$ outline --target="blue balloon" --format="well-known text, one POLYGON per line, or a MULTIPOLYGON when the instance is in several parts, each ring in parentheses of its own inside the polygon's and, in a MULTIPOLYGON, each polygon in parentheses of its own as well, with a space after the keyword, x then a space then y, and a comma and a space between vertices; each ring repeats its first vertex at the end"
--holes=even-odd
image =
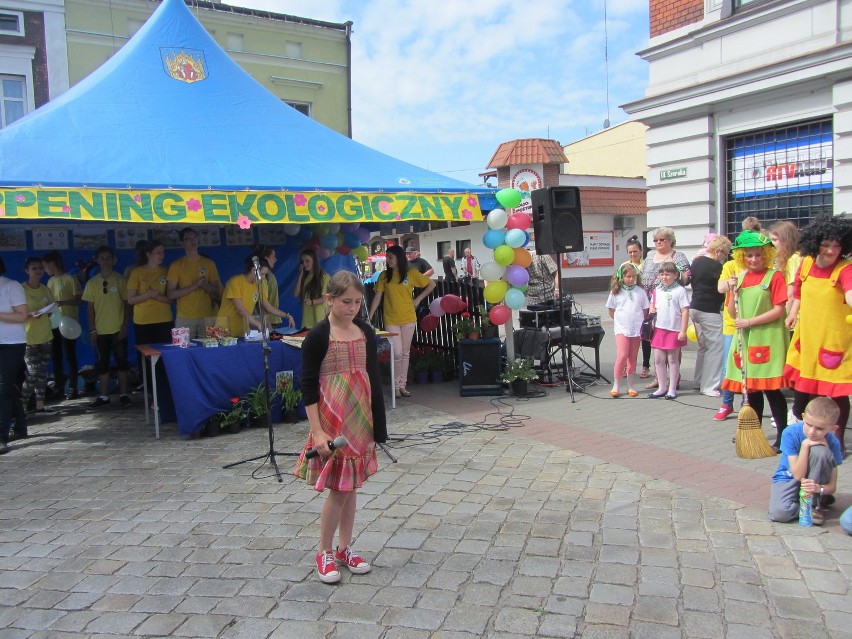
POLYGON ((494 249, 504 243, 504 240, 506 235, 506 231, 502 229, 489 229, 483 236, 483 244, 490 249, 494 249))
POLYGON ((519 229, 511 229, 506 232, 505 239, 505 243, 509 246, 513 248, 518 248, 523 246, 525 242, 525 233, 519 229))
POLYGON ((349 232, 344 235, 344 244, 352 249, 356 248, 361 245, 361 241, 357 235, 353 232, 349 232))
POLYGON ((524 244, 523 242, 522 247, 525 247, 529 242, 531 238, 529 233, 528 231, 524 231, 525 239, 524 244))
POLYGON ((510 308, 514 310, 520 309, 526 306, 526 299, 524 293, 520 290, 516 288, 511 288, 505 293, 504 303, 510 308))
POLYGON ((338 239, 336 235, 332 233, 328 233, 320 238, 320 245, 324 248, 331 250, 335 250, 338 245, 338 239))
POLYGON ((299 243, 303 243, 310 239, 313 235, 313 230, 307 225, 302 227, 296 235, 296 237, 299 243))

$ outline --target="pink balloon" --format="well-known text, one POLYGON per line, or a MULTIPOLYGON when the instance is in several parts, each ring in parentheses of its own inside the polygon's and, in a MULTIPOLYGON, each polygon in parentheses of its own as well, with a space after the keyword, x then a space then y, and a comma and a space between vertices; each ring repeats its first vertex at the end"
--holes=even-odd
POLYGON ((321 259, 326 259, 331 256, 331 251, 328 249, 324 247, 320 247, 316 249, 317 257, 321 259))
POLYGON ((425 316, 421 319, 420 326, 421 330, 425 332, 430 332, 436 330, 440 322, 439 318, 435 316, 430 314, 425 316))
POLYGON ((506 230, 517 229, 525 231, 529 228, 531 222, 530 216, 525 213, 515 213, 509 217, 506 226, 506 230))
POLYGON ((447 313, 453 314, 461 311, 467 309, 467 303, 460 297, 452 294, 448 294, 441 297, 441 308, 447 313))
POLYGON ((493 324, 498 326, 507 323, 511 317, 511 311, 507 306, 500 304, 492 307, 489 311, 489 318, 492 323, 493 324))
POLYGON ((441 306, 441 302, 442 298, 440 297, 433 300, 429 306, 431 316, 439 317, 443 316, 446 312, 441 306))

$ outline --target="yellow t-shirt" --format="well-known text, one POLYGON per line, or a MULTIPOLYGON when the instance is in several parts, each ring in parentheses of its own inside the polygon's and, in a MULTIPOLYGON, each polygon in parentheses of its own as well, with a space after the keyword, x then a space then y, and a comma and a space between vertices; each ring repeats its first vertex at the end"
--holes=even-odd
MULTIPOLYGON (((257 285, 247 281, 244 275, 237 275, 230 278, 226 284, 221 305, 216 320, 216 325, 222 328, 227 328, 233 337, 240 337, 250 328, 247 321, 236 309, 233 300, 240 299, 245 310, 251 314, 256 314, 254 310, 258 302, 257 295, 257 285)), ((263 299, 268 300, 268 288, 267 281, 263 279, 261 288, 263 299)))
MULTIPOLYGON (((25 323, 25 328, 28 345, 37 345, 52 342, 53 336, 49 314, 44 314, 36 318, 28 317, 25 323)), ((38 310, 55 301, 53 295, 48 287, 43 284, 34 289, 24 282, 23 287, 25 293, 28 313, 38 310)))
MULTIPOLYGON (((77 277, 66 273, 48 278, 47 286, 51 292, 55 301, 62 302, 74 299, 81 294, 82 288, 77 277)), ((79 316, 79 305, 68 305, 61 307, 60 311, 63 316, 78 320, 79 316)))
POLYGON ((94 305, 95 323, 94 329, 101 335, 109 335, 118 333, 124 324, 127 295, 126 280, 116 272, 112 272, 106 279, 99 273, 91 278, 85 285, 82 300, 94 305))
POLYGON ((788 286, 794 285, 796 275, 802 262, 802 257, 800 253, 796 252, 791 255, 787 262, 785 270, 785 280, 788 286))
MULTIPOLYGON (((736 331, 734 324, 734 320, 729 314, 727 305, 729 292, 726 296, 723 311, 723 335, 734 335, 736 331)), ((726 281, 737 275, 737 268, 734 260, 728 260, 723 266, 719 279, 719 283, 726 281)))
MULTIPOLYGON (((138 266, 132 269, 127 286, 128 290, 128 296, 143 294, 152 288, 162 295, 166 295, 167 281, 167 270, 164 266, 152 270, 146 266, 138 266)), ((133 322, 140 325, 171 322, 173 318, 170 304, 166 304, 156 299, 149 299, 133 306, 133 322)))
POLYGON ((409 267, 406 279, 400 283, 398 271, 394 272, 392 283, 387 281, 387 271, 383 272, 377 280, 376 291, 383 293, 383 316, 385 325, 399 325, 411 323, 417 320, 415 308, 412 300, 414 288, 424 288, 431 280, 414 269, 409 267))
MULTIPOLYGON (((169 267, 167 277, 168 282, 175 282, 178 289, 186 288, 193 284, 201 277, 206 277, 208 282, 220 285, 218 270, 211 259, 200 256, 194 259, 184 256, 173 262, 169 267)), ((176 300, 177 312, 177 318, 205 318, 213 315, 213 299, 203 288, 199 288, 176 300)))

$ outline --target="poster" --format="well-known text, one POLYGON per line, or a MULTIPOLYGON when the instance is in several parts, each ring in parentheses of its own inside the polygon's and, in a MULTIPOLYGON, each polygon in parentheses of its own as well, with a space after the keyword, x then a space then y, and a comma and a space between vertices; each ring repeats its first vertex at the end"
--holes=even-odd
POLYGON ((179 239, 179 229, 155 229, 153 232, 153 239, 162 243, 166 249, 173 248, 177 248, 181 247, 181 243, 179 239))
POLYGON ((26 250, 26 234, 25 229, 0 229, 0 250, 5 250, 22 251, 26 250))
POLYGON ((285 232, 285 229, 279 226, 270 226, 266 225, 259 228, 258 233, 258 241, 263 244, 273 246, 286 244, 288 236, 285 232))
POLYGON ((244 230, 232 225, 225 228, 226 244, 229 246, 252 246, 255 242, 254 233, 253 229, 248 229, 244 230))
POLYGON ((94 251, 98 246, 109 245, 108 238, 108 233, 106 228, 99 229, 97 228, 78 228, 73 231, 73 245, 75 250, 90 250, 94 251))
POLYGON ((39 228, 32 231, 33 241, 33 251, 46 251, 53 250, 64 251, 69 249, 69 233, 68 229, 39 228))
POLYGON ((614 266, 614 235, 612 231, 591 231, 583 233, 584 243, 584 251, 563 254, 563 267, 585 267, 614 266))
POLYGON ((206 247, 217 247, 221 245, 219 226, 199 226, 198 228, 194 228, 198 238, 198 245, 206 247))
POLYGON ((144 229, 129 227, 120 227, 115 232, 116 244, 115 249, 134 249, 138 241, 148 241, 148 231, 144 229))

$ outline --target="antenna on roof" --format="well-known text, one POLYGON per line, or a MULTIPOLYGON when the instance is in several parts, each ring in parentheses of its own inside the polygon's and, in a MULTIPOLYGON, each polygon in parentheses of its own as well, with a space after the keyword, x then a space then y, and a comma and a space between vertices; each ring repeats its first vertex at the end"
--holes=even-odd
POLYGON ((607 116, 603 123, 603 128, 608 129, 610 125, 610 114, 609 91, 608 62, 608 37, 607 14, 607 0, 604 0, 603 4, 604 10, 604 31, 605 39, 604 43, 605 63, 606 100, 606 106, 607 116))

